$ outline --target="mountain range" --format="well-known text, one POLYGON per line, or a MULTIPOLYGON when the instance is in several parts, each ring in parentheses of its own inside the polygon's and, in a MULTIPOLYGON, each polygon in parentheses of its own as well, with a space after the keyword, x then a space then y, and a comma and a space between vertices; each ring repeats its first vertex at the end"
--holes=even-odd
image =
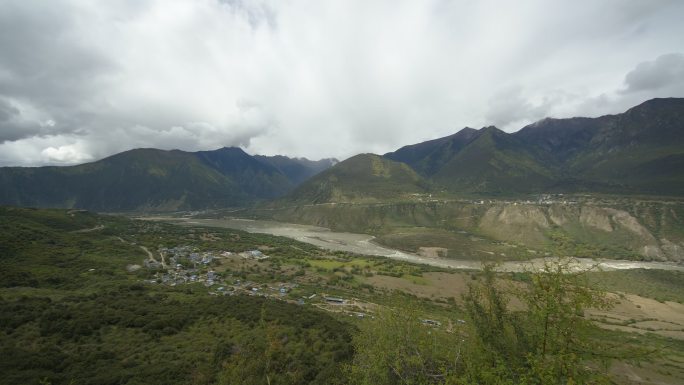
POLYGON ((677 196, 684 196, 684 98, 663 98, 649 100, 620 114, 603 116, 596 118, 543 119, 514 133, 507 133, 493 126, 476 129, 467 127, 449 136, 407 146, 383 155, 381 161, 368 154, 353 157, 318 175, 293 191, 285 200, 298 203, 349 202, 383 201, 391 197, 400 198, 412 193, 441 192, 482 196, 507 196, 535 193, 571 193, 588 192, 677 196), (386 169, 402 170, 401 165, 408 166, 416 173, 409 178, 403 173, 379 173, 368 165, 372 160, 386 169))
POLYGON ((684 195, 684 99, 680 98, 651 99, 623 113, 595 118, 543 119, 510 135, 494 127, 488 127, 478 130, 466 128, 450 136, 405 147, 383 156, 389 159, 406 163, 423 176, 453 192, 496 194, 549 192, 578 192, 582 191, 663 195, 684 195))
POLYGON ((334 159, 315 161, 302 158, 251 156, 239 148, 230 147, 211 151, 187 152, 178 150, 138 149, 123 152, 95 162, 75 166, 19 167, 0 167, 0 203, 21 206, 83 208, 99 211, 123 211, 142 210, 165 211, 240 206, 285 195, 305 179, 338 162, 334 159))
POLYGON ((280 202, 301 204, 339 202, 377 202, 413 194, 440 192, 458 194, 500 196, 531 193, 574 192, 591 192, 677 196, 684 196, 684 98, 661 98, 647 101, 623 113, 595 118, 544 119, 513 133, 507 133, 493 126, 480 129, 465 128, 449 136, 403 147, 385 155, 360 154, 338 163, 333 158, 314 161, 277 156, 252 156, 237 148, 224 148, 213 151, 186 152, 177 150, 138 149, 125 152, 92 163, 63 167, 0 167, 0 204, 55 207, 75 207, 103 211, 151 210, 176 210, 244 206, 255 202, 280 198, 280 202))

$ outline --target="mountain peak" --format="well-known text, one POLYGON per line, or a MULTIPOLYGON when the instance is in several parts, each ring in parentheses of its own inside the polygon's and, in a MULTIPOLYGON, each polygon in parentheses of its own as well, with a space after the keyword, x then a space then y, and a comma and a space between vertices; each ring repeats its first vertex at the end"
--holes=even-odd
POLYGON ((310 203, 351 202, 375 202, 400 198, 409 194, 424 193, 429 189, 429 184, 425 181, 412 169, 404 163, 396 162, 378 155, 369 153, 354 155, 312 178, 304 183, 285 199, 289 201, 310 203))
POLYGON ((479 130, 478 131, 484 134, 485 133, 506 133, 495 126, 494 125, 490 125, 490 126, 483 127, 479 130))
POLYGON ((438 165, 442 163, 481 134, 481 130, 465 127, 454 134, 441 138, 435 139, 412 145, 405 146, 394 152, 388 153, 384 155, 385 158, 405 163, 409 165, 420 174, 424 176, 429 176, 433 174, 437 171, 438 165))
POLYGON ((337 159, 322 159, 315 162, 304 157, 296 158, 292 158, 281 155, 269 156, 259 155, 255 155, 254 158, 264 163, 276 168, 286 176, 294 186, 298 185, 315 175, 333 166, 337 163, 337 159))
POLYGON ((233 146, 227 147, 229 146, 225 146, 218 149, 211 151, 198 151, 198 153, 202 153, 211 152, 217 153, 241 155, 243 154, 249 156, 242 148, 233 146))

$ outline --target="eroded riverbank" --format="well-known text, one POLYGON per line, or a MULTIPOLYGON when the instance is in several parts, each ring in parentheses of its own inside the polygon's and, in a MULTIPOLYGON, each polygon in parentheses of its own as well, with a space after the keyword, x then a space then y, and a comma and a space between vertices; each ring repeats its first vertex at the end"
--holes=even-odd
MULTIPOLYGON (((455 269, 481 269, 481 261, 475 260, 459 260, 440 258, 428 258, 423 256, 381 246, 373 242, 374 237, 367 234, 361 234, 337 232, 321 227, 262 220, 253 220, 236 218, 214 219, 179 218, 169 217, 144 217, 139 219, 164 221, 179 224, 231 228, 256 233, 262 233, 287 237, 303 242, 309 243, 325 249, 350 252, 359 254, 380 256, 415 263, 455 269)), ((604 270, 641 269, 656 269, 684 271, 684 265, 666 262, 650 262, 577 258, 577 268, 582 269, 597 265, 604 270)), ((542 266, 545 259, 540 258, 527 261, 510 261, 504 262, 497 268, 502 271, 515 272, 542 266)))

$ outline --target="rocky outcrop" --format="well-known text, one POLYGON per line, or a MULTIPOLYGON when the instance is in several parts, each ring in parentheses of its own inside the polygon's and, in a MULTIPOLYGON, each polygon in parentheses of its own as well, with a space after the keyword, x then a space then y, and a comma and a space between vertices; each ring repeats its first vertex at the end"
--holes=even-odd
POLYGON ((607 232, 611 232, 614 230, 610 219, 610 215, 606 209, 590 206, 582 207, 580 211, 579 223, 583 225, 607 232))
POLYGON ((660 241, 660 247, 664 256, 666 260, 670 260, 680 262, 684 261, 684 242, 680 242, 680 244, 675 243, 668 240, 669 239, 662 238, 660 241))
POLYGON ((546 239, 544 234, 551 224, 547 215, 541 207, 533 205, 497 205, 490 208, 486 211, 479 224, 479 231, 497 240, 510 241, 527 244, 534 246, 540 246, 544 244, 546 239))

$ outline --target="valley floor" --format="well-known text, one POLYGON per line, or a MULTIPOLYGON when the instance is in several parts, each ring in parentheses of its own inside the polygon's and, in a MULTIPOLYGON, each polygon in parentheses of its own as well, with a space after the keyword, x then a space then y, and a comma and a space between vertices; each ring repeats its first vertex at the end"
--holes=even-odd
MULTIPOLYGON (((373 235, 331 231, 326 228, 314 226, 273 221, 234 218, 214 219, 184 218, 157 216, 139 218, 148 220, 161 221, 191 226, 205 226, 237 229, 254 233, 260 233, 287 237, 299 241, 308 243, 326 249, 373 256, 379 256, 414 263, 446 268, 472 270, 477 270, 481 268, 483 260, 452 259, 437 256, 433 253, 421 255, 387 247, 375 243, 373 235)), ((607 271, 614 270, 637 269, 652 269, 684 271, 684 264, 672 262, 654 262, 623 260, 576 258, 578 268, 583 269, 594 267, 607 271)), ((550 258, 536 258, 524 261, 506 261, 497 266, 497 270, 503 272, 517 272, 532 269, 543 264, 545 260, 554 259, 550 258)), ((497 259, 495 254, 486 259, 493 261, 497 259)))

